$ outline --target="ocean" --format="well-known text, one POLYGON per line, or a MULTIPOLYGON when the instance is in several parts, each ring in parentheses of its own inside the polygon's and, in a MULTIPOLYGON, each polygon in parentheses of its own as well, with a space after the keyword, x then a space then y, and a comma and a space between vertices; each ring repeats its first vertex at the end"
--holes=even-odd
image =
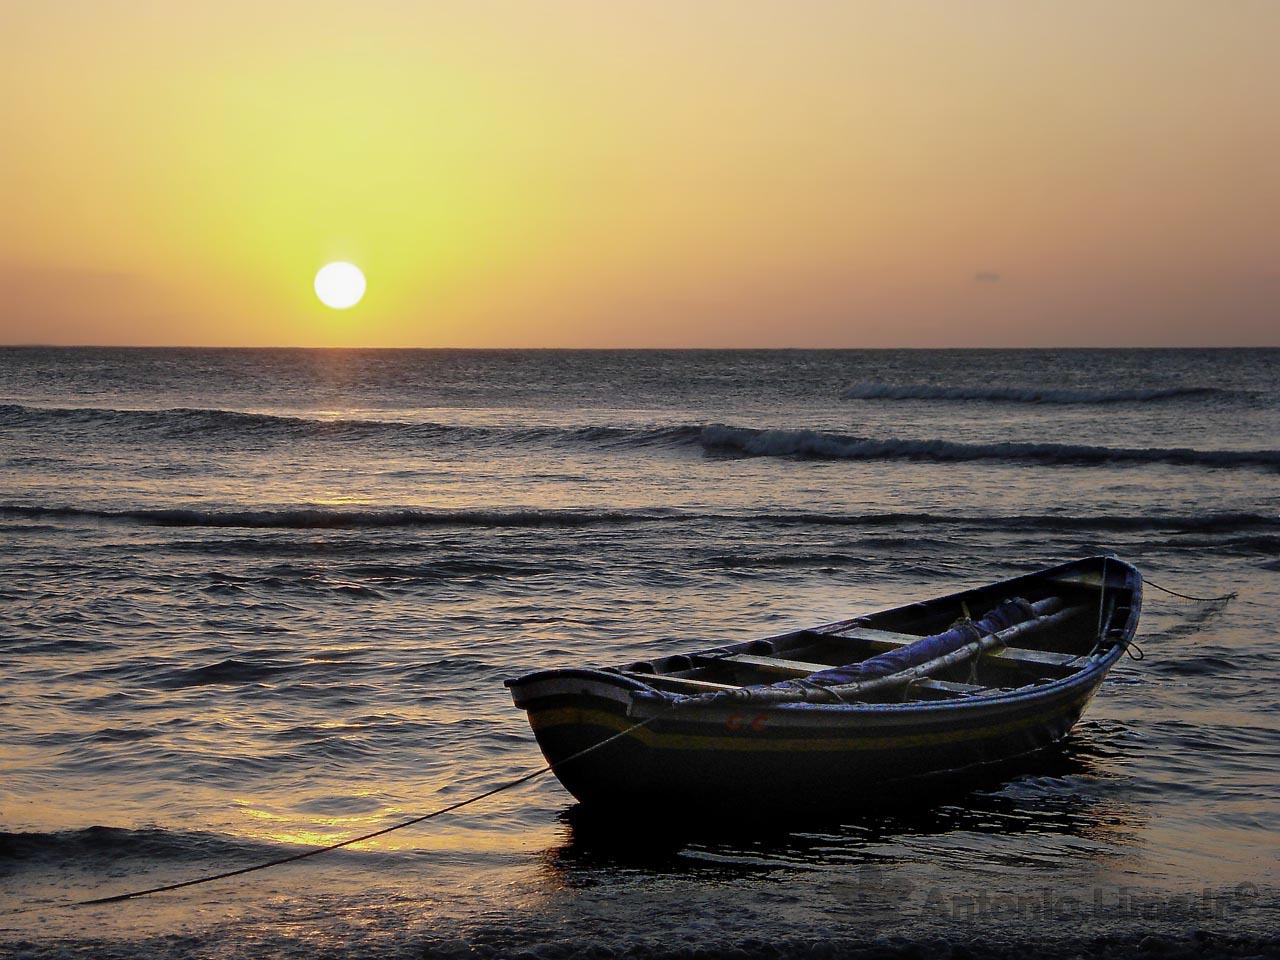
POLYGON ((1097 951, 1196 944, 1259 953, 1280 929, 1280 646, 1280 350, 802 351, 454 351, 75 349, 0 348, 0 955, 36 957, 792 956, 974 954, 982 949, 1097 951), (105 907, 69 904, 271 860, 419 816, 542 765, 532 734, 501 682, 536 668, 616 663, 761 636, 883 608, 1106 551, 1135 563, 1150 581, 1196 597, 1239 596, 1201 604, 1148 588, 1138 639, 1146 659, 1118 665, 1062 750, 941 801, 849 813, 828 824, 778 822, 746 832, 585 817, 552 776, 427 823, 289 866, 105 907))

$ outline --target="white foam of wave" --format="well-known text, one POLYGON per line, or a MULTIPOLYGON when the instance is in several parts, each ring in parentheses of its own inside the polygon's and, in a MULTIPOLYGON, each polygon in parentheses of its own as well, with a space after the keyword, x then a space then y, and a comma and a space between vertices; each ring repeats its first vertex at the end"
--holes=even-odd
POLYGON ((803 430, 767 430, 719 425, 705 427, 701 442, 707 449, 731 451, 750 456, 795 457, 859 460, 910 460, 943 462, 1012 461, 1045 465, 1082 465, 1158 463, 1207 467, 1280 466, 1280 450, 1199 450, 1187 448, 1116 448, 1099 446, 1041 443, 1009 442, 972 444, 941 440, 876 439, 803 430))
POLYGON ((1109 391, 961 385, 897 384, 877 382, 863 382, 852 385, 843 392, 844 399, 881 400, 981 401, 1041 404, 1079 404, 1136 403, 1213 395, 1222 391, 1211 387, 1179 387, 1159 389, 1109 391))

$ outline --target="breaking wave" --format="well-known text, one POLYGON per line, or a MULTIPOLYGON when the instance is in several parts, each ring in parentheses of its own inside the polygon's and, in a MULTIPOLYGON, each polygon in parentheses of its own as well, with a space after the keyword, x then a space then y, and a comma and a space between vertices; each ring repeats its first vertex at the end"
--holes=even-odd
POLYGON ((837 526, 879 528, 922 526, 982 527, 998 526, 1006 530, 1113 530, 1212 533, 1280 530, 1280 516, 1249 513, 1223 513, 1188 516, 1098 515, 955 515, 908 512, 861 514, 791 513, 710 513, 669 510, 348 510, 313 507, 273 510, 235 510, 159 509, 103 510, 69 506, 0 504, 0 517, 129 522, 158 526, 265 529, 353 529, 435 527, 533 527, 566 528, 632 524, 691 523, 837 526))
MULTIPOLYGON (((56 423, 114 430, 120 435, 199 440, 203 443, 220 437, 238 443, 306 438, 337 440, 377 439, 416 448, 454 443, 506 447, 523 443, 627 449, 696 449, 747 456, 808 458, 836 460, 905 460, 947 463, 954 462, 1005 461, 1047 466, 1064 465, 1163 464, 1205 467, 1280 467, 1280 450, 1201 450, 1189 448, 1134 448, 1027 442, 967 443, 936 439, 870 438, 815 431, 737 427, 720 424, 702 425, 609 426, 605 425, 514 427, 347 419, 329 420, 209 409, 119 410, 96 408, 46 408, 0 404, 0 426, 47 427, 56 423)), ((166 522, 181 523, 180 510, 166 522)))
POLYGON ((36 407, 17 404, 0 404, 0 426, 45 428, 57 426, 96 428, 124 436, 180 440, 225 438, 233 441, 318 439, 355 441, 365 439, 431 445, 450 443, 586 443, 602 446, 654 446, 695 444, 703 427, 696 425, 642 427, 584 426, 546 426, 512 427, 446 424, 429 422, 361 419, 325 419, 202 408, 136 409, 36 407))
POLYGON ((924 384, 895 384, 879 382, 861 382, 851 386, 843 392, 844 399, 881 400, 983 401, 1010 403, 1077 405, 1119 403, 1138 403, 1220 395, 1227 392, 1215 387, 1179 387, 1160 389, 1105 391, 1101 390, 1046 389, 1028 387, 939 386, 924 384))
POLYGON ((901 460, 943 462, 1011 461, 1049 466, 1066 465, 1165 464, 1210 467, 1280 467, 1280 450, 1199 450, 1188 448, 1120 448, 1064 444, 1012 442, 973 444, 942 440, 877 439, 804 430, 771 430, 715 425, 704 428, 700 442, 709 450, 722 450, 746 456, 795 457, 836 460, 901 460))
POLYGON ((245 510, 153 509, 103 510, 56 506, 0 505, 0 515, 78 519, 133 521, 157 526, 307 529, 378 528, 464 526, 499 527, 577 527, 639 522, 664 519, 666 514, 659 512, 544 510, 487 511, 483 510, 440 511, 424 510, 349 510, 308 507, 274 510, 245 510))

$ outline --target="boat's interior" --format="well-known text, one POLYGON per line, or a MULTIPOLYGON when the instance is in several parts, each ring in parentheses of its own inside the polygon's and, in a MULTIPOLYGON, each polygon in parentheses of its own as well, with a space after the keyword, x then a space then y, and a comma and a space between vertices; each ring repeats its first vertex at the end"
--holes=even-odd
POLYGON ((803 678, 830 667, 858 662, 945 631, 963 617, 980 618, 1004 600, 1016 597, 1032 602, 1058 598, 1064 614, 1020 633, 1015 645, 1000 647, 906 684, 852 698, 867 702, 946 700, 988 695, 1057 681, 1083 669, 1130 636, 1136 623, 1134 570, 1117 562, 1109 570, 1099 558, 1048 572, 840 622, 691 655, 678 655, 627 664, 614 670, 659 690, 682 694, 696 694, 803 678))

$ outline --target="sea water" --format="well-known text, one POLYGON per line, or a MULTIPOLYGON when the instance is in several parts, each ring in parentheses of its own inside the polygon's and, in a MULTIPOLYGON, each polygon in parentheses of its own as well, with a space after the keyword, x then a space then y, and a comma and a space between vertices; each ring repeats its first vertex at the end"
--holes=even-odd
POLYGON ((674 954, 731 948, 766 957, 846 943, 1127 935, 1149 930, 1267 935, 1276 931, 1280 777, 1276 627, 1280 604, 1280 351, 446 351, 62 349, 0 349, 0 950, 26 956, 337 956, 674 954), (762 636, 875 610, 1106 551, 1135 563, 1150 580, 1201 598, 1239 592, 1232 602, 1193 603, 1148 588, 1138 640, 1147 659, 1117 666, 1062 751, 943 802, 861 811, 821 824, 777 823, 747 834, 584 817, 552 776, 367 844, 264 872, 104 908, 67 904, 271 860, 423 815, 541 765, 531 731, 501 681, 537 668, 617 663, 762 636))

